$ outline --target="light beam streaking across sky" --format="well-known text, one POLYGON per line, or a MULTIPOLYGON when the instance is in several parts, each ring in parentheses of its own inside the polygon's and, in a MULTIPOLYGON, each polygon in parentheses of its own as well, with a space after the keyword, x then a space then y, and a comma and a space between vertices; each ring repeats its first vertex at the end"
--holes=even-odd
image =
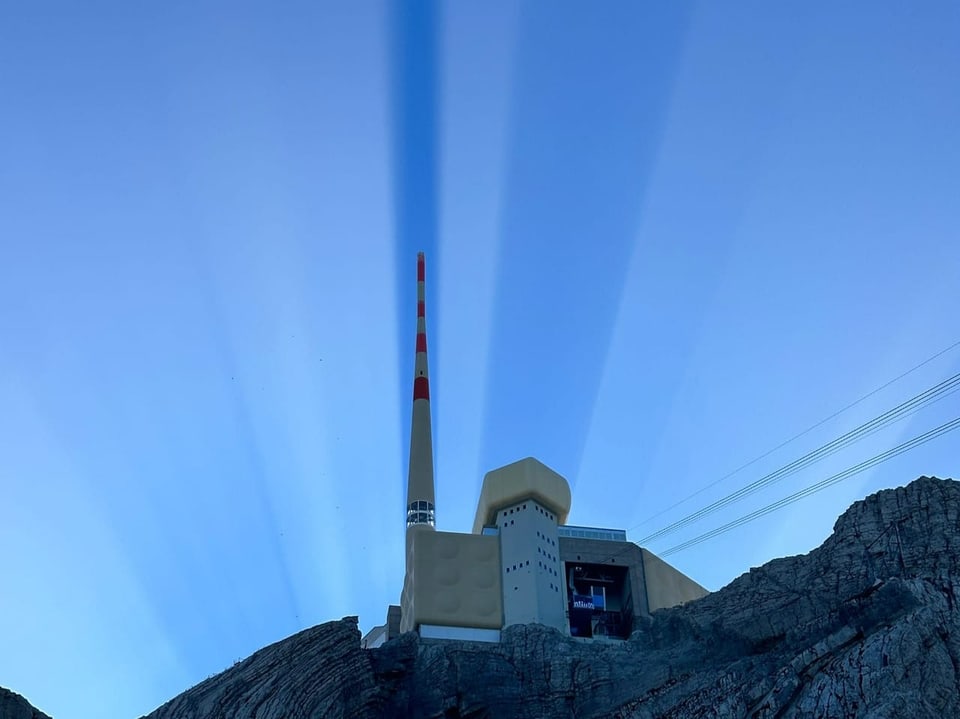
MULTIPOLYGON (((482 472, 532 453, 564 474, 574 488, 572 523, 627 528, 756 457, 960 337, 955 308, 960 276, 956 168, 960 166, 959 10, 955 3, 818 5, 674 4, 579 7, 576 3, 360 4, 279 8, 118 5, 79 9, 8 5, 0 19, 0 307, 0 481, 9 519, 0 523, 0 680, 55 717, 139 716, 208 675, 301 627, 355 613, 368 629, 399 596, 403 572, 403 508, 416 287, 409 277, 418 250, 426 251, 439 527, 464 532, 472 518, 482 472)), ((712 589, 777 554, 807 551, 829 533, 833 520, 854 498, 923 475, 957 476, 956 457, 948 440, 926 445, 805 500, 675 556, 679 567, 712 589)), ((744 485, 960 369, 959 354, 949 353, 735 478, 744 485)), ((957 416, 955 395, 743 502, 750 512, 957 416)), ((736 487, 719 485, 701 496, 705 505, 736 487)), ((697 507, 664 514, 663 525, 697 507)))

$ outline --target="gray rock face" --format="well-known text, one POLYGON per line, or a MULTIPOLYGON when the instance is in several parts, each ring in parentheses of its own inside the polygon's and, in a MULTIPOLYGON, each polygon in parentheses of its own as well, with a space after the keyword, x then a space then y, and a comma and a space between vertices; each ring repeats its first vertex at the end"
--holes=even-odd
POLYGON ((194 718, 206 717, 239 718, 257 717, 262 718, 381 716, 383 697, 367 651, 361 649, 356 616, 337 622, 331 622, 308 629, 265 648, 220 674, 210 678, 180 695, 149 715, 156 719, 161 717, 194 718))
POLYGON ((882 719, 960 717, 960 610, 957 593, 960 570, 960 483, 921 477, 906 487, 879 492, 855 504, 836 521, 832 537, 808 555, 779 559, 746 573, 721 590, 687 606, 657 612, 625 642, 605 644, 573 639, 539 624, 506 629, 499 645, 427 641, 409 633, 375 650, 361 650, 355 617, 320 625, 265 648, 234 667, 194 687, 153 712, 147 719, 302 719, 324 717, 538 718, 543 717, 698 718, 789 719, 803 717, 882 719))
POLYGON ((426 641, 408 634, 376 650, 359 650, 359 636, 354 619, 322 625, 262 650, 239 666, 192 689, 150 715, 150 719, 257 717, 262 718, 410 716, 415 717, 637 717, 788 719, 792 717, 878 718, 909 716, 914 719, 960 716, 960 610, 956 599, 960 569, 960 483, 922 477, 906 487, 877 493, 854 505, 840 517, 829 540, 807 555, 776 560, 745 574, 720 591, 684 607, 658 612, 625 643, 605 644, 576 640, 538 625, 508 628, 500 645, 426 641))
POLYGON ((50 719, 50 717, 36 709, 25 699, 19 695, 0 686, 0 719, 50 719))

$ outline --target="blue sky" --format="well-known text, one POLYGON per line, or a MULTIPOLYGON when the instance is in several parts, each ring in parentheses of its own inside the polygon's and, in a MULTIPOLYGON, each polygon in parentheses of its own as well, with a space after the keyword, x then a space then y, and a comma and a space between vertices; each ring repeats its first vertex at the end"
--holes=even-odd
MULTIPOLYGON (((402 574, 403 505, 415 330, 415 254, 425 250, 439 528, 467 532, 484 471, 533 454, 568 478, 573 488, 572 523, 627 528, 634 540, 766 474, 960 370, 958 347, 678 508, 662 511, 959 340, 960 10, 955 3, 606 3, 482 3, 428 4, 7 4, 0 12, 0 480, 4 498, 0 528, 0 681, 56 717, 136 716, 266 644, 319 622, 357 613, 366 630, 398 599, 402 574)), ((821 542, 850 501, 922 475, 958 476, 958 435, 953 433, 743 528, 669 558, 712 590, 771 557, 807 551, 821 542)), ((649 548, 660 552, 960 415, 956 394, 649 548)))

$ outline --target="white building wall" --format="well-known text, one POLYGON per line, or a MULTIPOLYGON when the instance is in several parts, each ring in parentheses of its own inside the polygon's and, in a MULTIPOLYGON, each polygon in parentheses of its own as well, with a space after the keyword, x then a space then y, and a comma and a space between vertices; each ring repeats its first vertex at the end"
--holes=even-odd
POLYGON ((499 529, 501 560, 501 580, 503 591, 504 626, 527 623, 538 623, 554 627, 565 633, 568 629, 565 608, 565 595, 558 547, 557 516, 535 500, 528 499, 508 506, 497 512, 496 519, 499 529))

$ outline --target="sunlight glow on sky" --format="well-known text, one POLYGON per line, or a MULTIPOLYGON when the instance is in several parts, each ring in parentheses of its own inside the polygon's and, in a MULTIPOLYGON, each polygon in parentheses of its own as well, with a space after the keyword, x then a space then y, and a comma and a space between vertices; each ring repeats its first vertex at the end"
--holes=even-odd
MULTIPOLYGON (((0 682, 58 718, 136 717, 268 643, 323 621, 358 614, 363 631, 379 623, 400 592, 403 569, 403 508, 414 348, 416 251, 427 254, 427 309, 439 529, 469 531, 483 472, 532 455, 566 476, 574 490, 570 523, 622 528, 635 540, 802 455, 960 370, 959 347, 678 508, 660 512, 960 339, 959 313, 960 7, 955 3, 613 3, 355 3, 288 6, 217 4, 4 7, 0 12, 0 475, 0 682)), ((712 590, 772 557, 810 551, 854 499, 925 475, 957 476, 957 432, 668 560, 712 590)), ((703 521, 649 545, 660 552, 959 416, 958 393, 703 521)))

